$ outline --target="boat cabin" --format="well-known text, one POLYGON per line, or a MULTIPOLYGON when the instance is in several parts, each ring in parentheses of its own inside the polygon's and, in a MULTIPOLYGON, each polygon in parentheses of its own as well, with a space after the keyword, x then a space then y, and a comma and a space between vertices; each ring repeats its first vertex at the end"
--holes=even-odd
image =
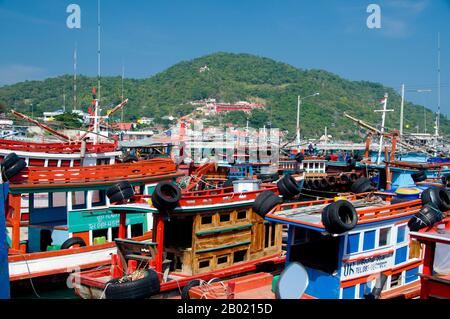
POLYGON ((421 201, 416 199, 395 204, 391 203, 392 194, 384 193, 366 193, 345 197, 356 209, 358 221, 354 228, 338 235, 328 233, 322 222, 322 210, 335 200, 331 199, 308 202, 286 203, 272 210, 265 218, 268 221, 288 226, 288 233, 286 265, 292 262, 299 262, 306 268, 309 279, 309 285, 306 291, 307 297, 331 299, 353 299, 364 298, 371 293, 372 289, 377 282, 384 283, 380 298, 399 296, 413 296, 418 294, 419 282, 419 273, 422 266, 422 253, 420 244, 409 236, 408 220, 422 208, 421 201))
MULTIPOLYGON (((9 197, 9 209, 6 216, 8 229, 10 250, 10 275, 12 280, 36 275, 27 273, 27 269, 23 263, 24 259, 39 259, 29 265, 31 272, 54 267, 49 259, 57 256, 61 250, 68 255, 73 253, 71 248, 78 247, 89 250, 91 258, 79 256, 59 265, 68 267, 87 261, 94 263, 110 261, 109 255, 114 244, 114 239, 118 237, 119 216, 110 212, 110 204, 106 194, 107 190, 118 181, 114 178, 126 176, 131 179, 135 192, 141 194, 151 194, 157 183, 164 180, 171 180, 177 177, 175 164, 167 160, 151 160, 130 164, 118 164, 109 166, 83 167, 69 169, 29 168, 11 181, 9 197), (28 222, 21 221, 21 199, 23 194, 27 194, 29 214, 28 222), (100 249, 94 255, 96 248, 100 249)), ((142 213, 130 215, 126 221, 126 235, 130 238, 149 236, 153 223, 150 215, 142 213)))

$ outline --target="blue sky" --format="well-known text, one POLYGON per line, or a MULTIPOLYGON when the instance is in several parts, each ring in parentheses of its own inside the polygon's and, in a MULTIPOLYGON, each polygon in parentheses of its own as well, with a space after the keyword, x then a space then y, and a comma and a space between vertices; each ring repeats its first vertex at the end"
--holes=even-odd
MULTIPOLYGON (((450 116, 450 0, 375 0, 369 1, 335 0, 132 0, 101 0, 102 37, 102 75, 120 75, 123 62, 127 77, 140 78, 150 76, 178 62, 218 51, 251 53, 272 58, 302 68, 326 69, 348 79, 374 81, 399 89, 403 81, 408 89, 433 89, 432 93, 407 92, 407 99, 437 110, 437 32, 441 31, 442 85, 442 112, 450 116), (381 29, 367 29, 367 7, 371 2, 381 6, 381 29)), ((95 76, 97 69, 97 0, 0 0, 0 34, 2 45, 0 52, 0 86, 26 80, 46 78, 72 72, 73 47, 78 46, 78 73, 95 76), (81 6, 81 29, 68 29, 66 8, 71 2, 81 6)))

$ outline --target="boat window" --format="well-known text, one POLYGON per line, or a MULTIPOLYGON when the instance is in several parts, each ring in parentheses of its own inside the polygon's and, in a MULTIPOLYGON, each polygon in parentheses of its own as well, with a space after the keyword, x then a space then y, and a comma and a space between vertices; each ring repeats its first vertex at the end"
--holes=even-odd
POLYGON ((48 246, 50 246, 52 243, 52 235, 51 230, 47 229, 44 229, 40 231, 40 250, 42 251, 46 251, 48 246))
POLYGON ((233 262, 235 263, 245 261, 246 259, 247 250, 242 250, 234 252, 233 257, 233 262))
POLYGON ((364 251, 374 249, 375 247, 375 230, 371 230, 373 231, 368 231, 364 232, 364 236, 363 249, 364 251))
POLYGON ((137 224, 135 224, 131 225, 131 237, 143 236, 143 224, 141 223, 137 224))
POLYGON ((217 257, 217 264, 219 265, 228 263, 229 256, 228 255, 225 255, 217 257))
POLYGON ((380 229, 379 235, 379 239, 378 246, 381 247, 388 245, 389 243, 390 232, 391 228, 390 227, 388 228, 384 228, 380 229))
POLYGON ((108 236, 108 229, 98 229, 92 231, 93 244, 99 244, 103 243, 107 240, 108 236))
POLYGON ((305 266, 331 274, 335 273, 337 270, 339 257, 340 237, 335 237, 328 235, 322 235, 320 232, 300 227, 296 227, 293 234, 294 238, 293 244, 290 247, 289 262, 298 262, 305 266))
POLYGON ((72 197, 73 209, 83 209, 87 208, 86 201, 86 192, 84 191, 78 191, 76 192, 72 192, 72 197))
POLYGON ((359 251, 359 240, 360 234, 358 233, 354 233, 356 234, 349 234, 347 237, 347 254, 355 253, 359 251))
POLYGON ((407 225, 402 225, 404 226, 399 226, 397 230, 397 243, 401 243, 405 240, 406 226, 407 225))
POLYGON ((342 299, 355 299, 356 287, 357 286, 349 286, 351 287, 347 287, 343 288, 342 293, 342 299))
POLYGON ((200 260, 199 263, 199 269, 206 268, 210 266, 210 259, 205 259, 207 260, 200 260))
POLYGON ((211 224, 212 222, 212 215, 205 215, 201 217, 201 223, 202 225, 211 224))
POLYGON ((411 240, 410 244, 409 259, 420 258, 420 252, 421 248, 420 243, 416 240, 411 240))
POLYGON ((269 239, 270 229, 270 225, 269 223, 265 223, 264 226, 264 247, 266 248, 268 247, 269 239))
POLYGON ((276 227, 276 226, 273 222, 271 225, 271 235, 270 246, 274 246, 275 244, 276 227))
POLYGON ((243 210, 245 211, 241 211, 237 212, 237 220, 242 220, 247 218, 247 211, 243 210))
POLYGON ((113 227, 111 233, 111 241, 113 241, 117 238, 119 237, 119 227, 113 227))
POLYGON ((220 214, 220 220, 221 224, 223 222, 229 222, 231 218, 231 213, 224 213, 220 214))
POLYGON ((36 193, 32 195, 33 197, 33 208, 48 208, 49 206, 49 200, 48 193, 36 193))
POLYGON ((192 242, 193 216, 172 216, 170 220, 165 223, 164 237, 164 246, 174 248, 178 250, 181 250, 192 247, 192 242))
POLYGON ((53 207, 65 207, 67 204, 67 200, 66 193, 62 192, 57 192, 59 193, 52 193, 52 203, 53 207))
POLYGON ((391 288, 393 288, 400 285, 401 284, 402 274, 403 273, 399 273, 397 274, 393 274, 391 277, 390 289, 391 288))
POLYGON ((104 190, 93 190, 92 197, 92 205, 93 207, 100 206, 105 206, 106 204, 106 191, 104 190))

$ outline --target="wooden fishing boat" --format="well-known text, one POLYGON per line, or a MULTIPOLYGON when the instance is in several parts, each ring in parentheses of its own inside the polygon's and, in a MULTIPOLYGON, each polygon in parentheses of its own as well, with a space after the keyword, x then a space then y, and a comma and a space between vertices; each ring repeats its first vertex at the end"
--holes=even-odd
POLYGON ((264 268, 274 270, 285 261, 282 251, 282 225, 277 225, 266 221, 255 212, 255 199, 262 194, 272 196, 270 200, 274 200, 268 208, 282 201, 276 194, 286 192, 286 188, 271 184, 260 184, 254 180, 234 181, 233 187, 210 190, 182 193, 177 205, 169 211, 153 206, 162 199, 155 198, 155 194, 165 193, 157 188, 150 199, 153 205, 149 205, 150 196, 134 196, 128 203, 111 205, 110 209, 121 216, 120 220, 125 222, 127 214, 142 212, 154 215, 154 226, 151 241, 139 242, 120 239, 115 241, 120 245, 125 246, 117 255, 113 255, 113 267, 73 273, 73 283, 76 294, 85 299, 112 298, 172 297, 181 294, 182 298, 188 298, 189 288, 199 284, 201 280, 211 280, 215 278, 226 278, 259 270, 264 268), (136 273, 136 263, 141 264, 150 275, 134 282, 125 280, 126 284, 119 284, 123 279, 136 273), (140 287, 140 293, 136 293, 136 286, 140 287))
MULTIPOLYGON (((292 263, 302 263, 310 279, 303 298, 348 299, 367 298, 409 298, 418 297, 420 290, 419 274, 423 264, 424 252, 414 233, 409 231, 411 217, 424 213, 422 200, 415 199, 394 203, 392 194, 376 192, 348 196, 334 200, 330 199, 306 202, 285 203, 277 206, 265 216, 266 220, 288 226, 288 244, 286 258, 286 267, 292 263), (350 217, 347 223, 339 223, 339 215, 343 222, 350 217), (341 217, 348 214, 347 218, 341 217)), ((246 276, 221 282, 206 284, 190 289, 189 294, 191 298, 230 299, 238 298, 257 299, 275 298, 274 289, 276 282, 271 274, 260 273, 250 276, 246 276)))
MULTIPOLYGON (((117 235, 119 223, 118 216, 111 213, 106 192, 111 186, 127 177, 134 187, 144 194, 151 194, 157 183, 162 181, 173 180, 180 176, 173 161, 166 159, 155 159, 135 163, 72 167, 28 167, 11 179, 6 214, 6 223, 10 241, 9 258, 9 276, 13 283, 24 279, 47 276, 69 272, 73 269, 85 269, 110 263, 110 254, 116 251, 113 240, 117 235), (29 212, 28 221, 24 221, 21 215, 21 197, 27 193, 29 202, 29 212)), ((128 237, 144 239, 151 237, 152 221, 150 215, 136 214, 129 217, 126 222, 128 237)))

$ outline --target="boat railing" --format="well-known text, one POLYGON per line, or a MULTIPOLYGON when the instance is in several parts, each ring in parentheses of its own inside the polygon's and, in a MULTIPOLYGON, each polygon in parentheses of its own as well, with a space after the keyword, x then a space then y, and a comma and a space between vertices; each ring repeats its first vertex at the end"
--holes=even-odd
MULTIPOLYGON (((33 152, 56 153, 80 153, 81 149, 81 143, 75 143, 71 144, 59 142, 55 142, 41 143, 24 141, 10 140, 0 140, 0 149, 5 149, 17 151, 33 152)), ((86 152, 93 153, 112 152, 116 150, 116 146, 115 143, 102 143, 96 144, 90 143, 86 143, 86 152)))
MULTIPOLYGON (((345 195, 341 194, 341 197, 351 202, 357 211, 359 222, 374 219, 381 219, 394 216, 399 216, 412 214, 418 212, 422 207, 422 203, 420 199, 391 204, 391 200, 394 194, 378 192, 368 193, 345 195)), ((332 197, 328 199, 310 201, 287 203, 278 205, 271 210, 268 215, 279 215, 286 217, 302 214, 315 214, 319 213, 329 204, 335 201, 332 197)))
POLYGON ((30 184, 46 184, 69 183, 103 181, 113 181, 132 180, 141 177, 171 174, 176 174, 176 166, 171 159, 155 159, 131 163, 124 163, 108 165, 87 166, 73 167, 29 167, 25 169, 11 180, 11 188, 17 185, 30 184))

